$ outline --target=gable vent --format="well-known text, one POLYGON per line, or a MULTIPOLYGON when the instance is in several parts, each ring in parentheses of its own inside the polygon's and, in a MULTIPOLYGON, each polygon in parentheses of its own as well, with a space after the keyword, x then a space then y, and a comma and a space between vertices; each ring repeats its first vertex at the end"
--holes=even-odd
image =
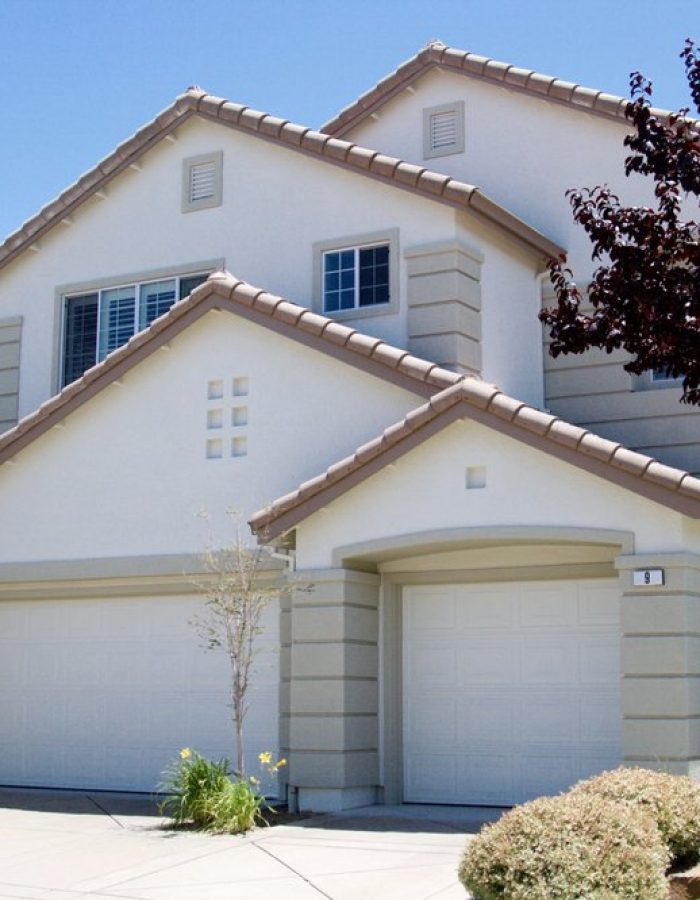
POLYGON ((216 167, 214 161, 191 165, 190 172, 189 197, 189 203, 194 203, 214 198, 216 190, 216 167))
POLYGON ((440 150, 452 147, 457 143, 457 115, 456 110, 451 110, 444 112, 431 114, 430 125, 430 144, 432 150, 440 150))
POLYGON ((464 152, 465 146, 465 106, 463 100, 423 109, 423 142, 424 158, 452 155, 464 152))

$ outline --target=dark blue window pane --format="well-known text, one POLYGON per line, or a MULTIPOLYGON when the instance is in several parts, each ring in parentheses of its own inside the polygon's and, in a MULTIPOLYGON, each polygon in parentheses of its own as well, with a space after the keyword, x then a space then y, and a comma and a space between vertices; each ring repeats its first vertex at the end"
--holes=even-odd
POLYGON ((325 294, 324 308, 326 312, 331 312, 338 311, 339 307, 339 293, 336 291, 332 292, 329 292, 325 294))
POLYGON ((324 259, 326 272, 337 272, 340 268, 340 253, 326 253, 324 259))
POLYGON ((389 303, 389 248, 387 244, 382 246, 362 249, 359 254, 360 260, 359 285, 360 289, 359 304, 362 307, 385 303, 389 303))
POLYGON ((66 301, 65 314, 64 359, 63 384, 67 385, 81 376, 86 370, 96 363, 97 343, 98 297, 96 293, 70 298, 66 301))
POLYGON ((354 290, 345 290, 341 292, 341 303, 340 305, 341 309, 352 309, 354 306, 354 290))
POLYGON ((354 270, 346 271, 341 273, 341 287, 344 289, 353 289, 355 281, 354 274, 354 270))
POLYGON ((207 273, 203 274, 182 277, 180 280, 179 299, 183 299, 189 295, 194 289, 206 281, 208 277, 207 273))
POLYGON ((336 272, 327 272, 325 276, 325 290, 330 291, 337 290, 339 286, 339 274, 336 272))
POLYGON ((341 261, 341 268, 346 269, 354 267, 354 250, 345 250, 340 253, 341 261))

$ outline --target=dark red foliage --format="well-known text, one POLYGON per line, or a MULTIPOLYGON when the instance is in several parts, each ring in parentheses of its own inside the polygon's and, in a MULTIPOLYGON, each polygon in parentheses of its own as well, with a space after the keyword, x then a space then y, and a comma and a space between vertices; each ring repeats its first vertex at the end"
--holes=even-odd
MULTIPOLYGON (((700 405, 700 218, 694 214, 700 199, 700 122, 688 117, 688 108, 666 117, 653 114, 650 102, 653 87, 640 73, 631 75, 631 100, 625 111, 635 130, 623 142, 631 151, 625 162, 625 172, 650 176, 654 180, 655 207, 626 207, 607 186, 567 191, 576 223, 581 224, 593 242, 592 258, 600 263, 583 298, 563 257, 550 260, 548 265, 558 304, 539 313, 541 321, 550 327, 552 355, 579 353, 595 347, 611 352, 622 347, 632 357, 624 368, 635 375, 654 369, 683 379, 683 402, 700 405), (589 314, 580 311, 585 304, 594 307, 589 314), (695 218, 684 218, 690 208, 695 218)), ((689 39, 682 53, 693 103, 700 115, 700 52, 689 39)))

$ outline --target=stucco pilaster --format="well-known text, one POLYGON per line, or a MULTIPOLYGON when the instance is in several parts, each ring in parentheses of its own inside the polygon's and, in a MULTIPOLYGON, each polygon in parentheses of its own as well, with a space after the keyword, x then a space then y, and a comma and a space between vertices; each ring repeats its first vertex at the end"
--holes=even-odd
POLYGON ((441 365, 459 372, 479 375, 481 370, 481 269, 483 258, 481 252, 456 241, 450 243, 411 248, 405 251, 408 278, 407 295, 408 306, 407 317, 409 349, 419 357, 433 360, 441 365))
POLYGON ((617 559, 622 598, 622 742, 624 762, 692 775, 699 769, 700 753, 700 556, 683 553, 674 554, 622 556, 617 559), (664 569, 664 584, 656 586, 634 586, 634 570, 664 569))
POLYGON ((374 802, 378 780, 378 622, 379 576, 343 569, 298 571, 294 577, 291 604, 291 636, 289 678, 288 748, 290 789, 301 809, 330 810, 374 802))

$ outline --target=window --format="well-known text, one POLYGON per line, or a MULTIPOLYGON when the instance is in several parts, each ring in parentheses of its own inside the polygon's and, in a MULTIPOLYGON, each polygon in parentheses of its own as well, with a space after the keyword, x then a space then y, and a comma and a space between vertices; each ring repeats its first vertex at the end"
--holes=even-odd
POLYGON ((461 101, 429 108, 423 111, 424 143, 424 158, 428 158, 456 154, 464 152, 465 142, 464 103, 461 101))
POLYGON ((323 259, 324 273, 323 304, 324 312, 334 312, 389 303, 390 298, 389 289, 389 259, 390 249, 387 243, 368 247, 345 248, 324 253, 323 259))
POLYGON ((682 376, 675 378, 669 375, 666 369, 656 369, 654 370, 648 370, 641 374, 631 376, 631 386, 633 391, 644 391, 664 389, 678 388, 682 387, 683 380, 682 376))
POLYGON ((153 281, 114 286, 80 293, 63 295, 63 346, 61 384, 65 386, 81 376, 86 370, 128 341, 136 332, 147 327, 157 318, 167 312, 177 299, 182 299, 207 279, 209 273, 198 273, 153 281))
POLYGON ((676 385, 682 381, 682 376, 678 377, 673 376, 665 369, 655 369, 650 371, 650 377, 653 384, 669 384, 676 385))
POLYGON ((219 151, 214 153, 187 158, 183 162, 182 185, 182 212, 190 212, 202 209, 215 207, 222 205, 222 185, 223 153, 219 151))
POLYGON ((398 230, 390 229, 385 232, 350 237, 334 241, 320 242, 314 245, 314 307, 321 313, 341 318, 352 318, 358 316, 384 314, 395 311, 397 307, 398 279, 398 230))

